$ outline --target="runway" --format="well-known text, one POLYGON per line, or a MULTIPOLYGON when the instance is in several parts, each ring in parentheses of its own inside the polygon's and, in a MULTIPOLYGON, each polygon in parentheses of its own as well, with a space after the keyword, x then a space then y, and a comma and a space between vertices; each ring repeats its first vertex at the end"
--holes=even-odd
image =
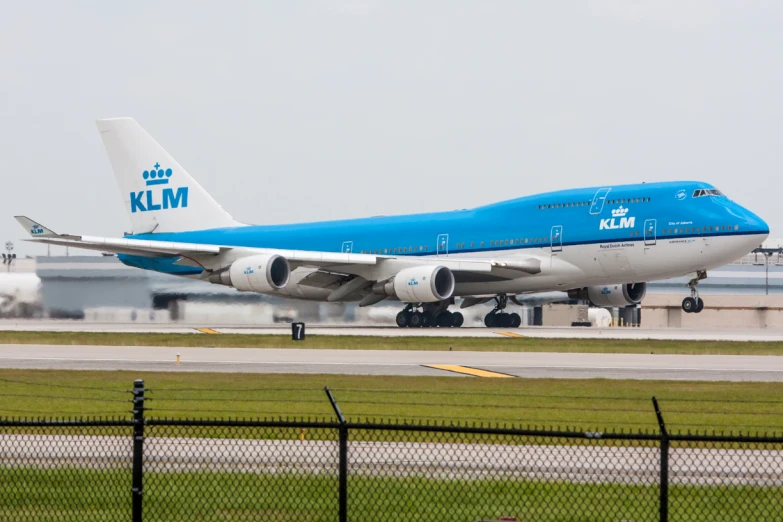
POLYGON ((783 382, 783 358, 772 356, 612 354, 489 352, 459 352, 371 350, 211 348, 22 345, 0 345, 0 368, 193 372, 247 373, 282 373, 467 377, 471 378, 512 377, 573 379, 590 378, 659 380, 783 382), (180 364, 175 363, 180 353, 180 364))
MULTIPOLYGON (((484 338, 517 337, 542 338, 593 339, 684 340, 777 342, 783 341, 783 329, 741 328, 709 329, 670 328, 666 329, 651 329, 628 327, 600 328, 552 327, 526 327, 515 329, 492 329, 480 327, 448 328, 399 328, 392 326, 341 325, 308 323, 306 329, 308 335, 403 337, 461 337, 484 338)), ((0 331, 77 332, 152 333, 182 333, 201 334, 203 329, 210 329, 220 334, 290 335, 290 324, 253 326, 237 324, 183 323, 110 323, 64 320, 18 320, 2 319, 0 323, 0 331)))

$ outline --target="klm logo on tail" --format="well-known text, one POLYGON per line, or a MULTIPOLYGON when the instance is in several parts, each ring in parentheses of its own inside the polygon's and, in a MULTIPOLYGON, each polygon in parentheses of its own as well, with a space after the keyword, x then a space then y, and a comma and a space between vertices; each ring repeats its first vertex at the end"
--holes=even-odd
MULTIPOLYGON (((180 187, 176 189, 176 193, 172 188, 165 187, 160 191, 149 188, 146 190, 130 193, 131 213, 183 208, 188 207, 188 187, 180 187)), ((167 185, 173 173, 171 168, 162 170, 157 162, 152 170, 146 170, 141 174, 147 187, 154 187, 160 185, 167 185)))
POLYGON ((31 228, 30 233, 33 235, 39 235, 44 233, 44 231, 42 227, 38 224, 33 224, 31 228))
POLYGON ((635 217, 625 217, 629 209, 621 206, 612 210, 612 218, 601 219, 599 230, 612 229, 633 228, 635 225, 635 217), (616 220, 619 219, 619 222, 616 220))

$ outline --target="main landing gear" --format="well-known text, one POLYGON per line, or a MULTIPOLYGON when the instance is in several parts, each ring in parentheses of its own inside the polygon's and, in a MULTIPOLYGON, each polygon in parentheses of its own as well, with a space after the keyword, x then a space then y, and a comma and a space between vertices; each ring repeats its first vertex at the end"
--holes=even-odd
POLYGON ((441 303, 427 303, 420 305, 409 304, 400 312, 396 315, 396 323, 398 327, 461 327, 464 321, 463 315, 459 312, 452 312, 448 311, 448 302, 441 303), (420 312, 418 308, 422 309, 420 312))
POLYGON ((486 315, 484 320, 485 326, 489 328, 500 327, 518 328, 521 324, 521 317, 516 313, 511 313, 511 314, 503 312, 507 305, 508 299, 506 295, 501 295, 495 298, 496 306, 494 310, 486 315))
POLYGON ((682 302, 682 308, 685 313, 700 313, 704 307, 704 302, 698 295, 698 284, 700 280, 706 278, 706 271, 698 271, 696 278, 691 279, 687 285, 690 289, 691 293, 691 297, 686 297, 682 302))

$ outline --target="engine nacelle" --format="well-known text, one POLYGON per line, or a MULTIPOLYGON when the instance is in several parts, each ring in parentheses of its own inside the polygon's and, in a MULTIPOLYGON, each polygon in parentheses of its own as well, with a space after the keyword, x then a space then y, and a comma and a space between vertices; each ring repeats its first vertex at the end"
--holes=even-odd
POLYGON ((455 279, 453 273, 445 266, 421 266, 401 270, 389 281, 377 283, 372 287, 373 293, 395 297, 403 302, 412 303, 439 302, 448 299, 452 296, 455 286, 455 279))
POLYGON ((586 300, 596 306, 603 307, 622 307, 639 304, 646 295, 646 282, 615 285, 586 287, 581 289, 574 290, 570 290, 568 294, 570 298, 586 300))
POLYGON ((224 271, 209 278, 209 282, 231 286, 239 290, 263 293, 279 290, 285 287, 288 283, 291 271, 287 259, 277 254, 262 254, 241 258, 231 264, 228 270, 224 271))

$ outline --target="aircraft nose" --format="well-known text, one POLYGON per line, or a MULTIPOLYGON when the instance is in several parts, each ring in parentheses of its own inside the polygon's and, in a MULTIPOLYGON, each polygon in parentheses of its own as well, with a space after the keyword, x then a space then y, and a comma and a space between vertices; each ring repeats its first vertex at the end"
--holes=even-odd
POLYGON ((745 208, 747 215, 746 219, 748 225, 750 229, 755 231, 760 234, 769 234, 769 225, 760 217, 754 213, 746 209, 745 208))
POLYGON ((757 234, 769 235, 769 225, 760 217, 751 211, 744 207, 737 205, 735 213, 735 217, 740 219, 740 228, 749 232, 757 234))

